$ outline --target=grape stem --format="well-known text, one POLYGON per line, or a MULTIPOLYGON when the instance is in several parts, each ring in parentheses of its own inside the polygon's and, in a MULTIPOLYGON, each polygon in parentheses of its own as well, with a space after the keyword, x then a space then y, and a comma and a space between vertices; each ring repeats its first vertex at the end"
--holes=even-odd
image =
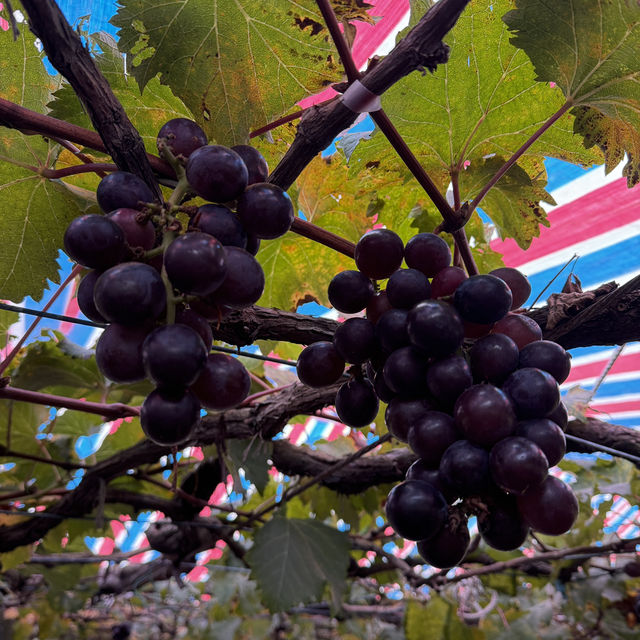
POLYGON ((118 167, 112 163, 90 163, 75 165, 58 169, 41 168, 36 170, 37 173, 42 176, 49 179, 57 179, 74 175, 93 172, 104 177, 105 172, 113 172, 118 170, 118 167))
MULTIPOLYGON (((86 464, 61 461, 50 458, 40 457, 11 450, 0 444, 0 456, 27 460, 39 463, 53 465, 65 470, 72 470, 88 468, 86 464)), ((18 497, 21 495, 31 495, 27 493, 22 492, 14 496, 9 497, 18 497)), ((0 497, 0 501, 6 500, 8 496, 0 497)), ((48 491, 46 495, 51 494, 48 491)))

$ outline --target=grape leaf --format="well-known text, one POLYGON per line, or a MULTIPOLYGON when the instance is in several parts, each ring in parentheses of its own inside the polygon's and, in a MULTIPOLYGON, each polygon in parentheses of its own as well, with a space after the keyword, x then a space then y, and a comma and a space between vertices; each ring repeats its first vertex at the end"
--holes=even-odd
POLYGON ((443 638, 450 640, 462 640, 474 637, 472 629, 464 624, 457 615, 457 606, 434 594, 425 605, 412 600, 408 602, 405 626, 407 640, 439 640, 443 638))
POLYGON ((349 560, 350 542, 345 534, 313 520, 292 519, 274 517, 256 533, 254 545, 247 554, 247 560, 262 591, 264 601, 271 611, 282 611, 300 603, 320 600, 326 583, 337 589, 345 579, 349 560))
POLYGON ((623 171, 629 187, 640 182, 640 60, 638 53, 640 46, 640 4, 626 0, 613 0, 595 3, 591 0, 569 0, 565 2, 550 4, 541 0, 517 0, 516 9, 504 15, 504 20, 513 34, 512 43, 526 52, 533 64, 539 81, 555 82, 565 95, 575 117, 574 130, 584 137, 586 146, 598 145, 604 152, 607 172, 611 170, 623 159, 625 151, 629 157, 623 171))
POLYGON ((253 439, 239 440, 231 440, 227 441, 226 446, 235 468, 243 468, 246 479, 255 485, 261 495, 269 482, 269 470, 270 466, 267 462, 271 455, 273 448, 271 441, 263 441, 258 438, 253 439))
POLYGON ((251 126, 264 124, 285 113, 299 100, 340 79, 342 71, 315 3, 311 1, 273 0, 267 3, 238 0, 231 2, 216 0, 186 0, 170 3, 159 3, 154 0, 121 0, 120 7, 112 22, 119 29, 120 49, 132 57, 132 72, 142 89, 157 75, 190 109, 211 138, 220 144, 245 143, 251 126))

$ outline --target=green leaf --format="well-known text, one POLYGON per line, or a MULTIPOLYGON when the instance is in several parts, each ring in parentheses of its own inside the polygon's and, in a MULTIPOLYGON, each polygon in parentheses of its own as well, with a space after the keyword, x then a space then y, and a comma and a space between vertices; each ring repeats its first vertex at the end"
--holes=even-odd
POLYGON ((267 3, 247 1, 187 0, 177 3, 159 3, 154 0, 121 0, 120 9, 111 22, 119 29, 119 47, 133 59, 133 74, 142 89, 157 75, 189 108, 213 140, 220 144, 245 143, 251 128, 268 122, 290 110, 298 100, 319 90, 339 79, 342 72, 315 3, 310 0, 272 0, 267 3))
POLYGON ((240 440, 231 440, 227 441, 226 446, 236 468, 241 468, 244 470, 246 479, 253 483, 262 495, 269 480, 269 475, 268 473, 270 466, 267 462, 271 455, 273 448, 273 443, 270 441, 264 441, 257 437, 252 439, 240 440))
POLYGON ((349 560, 350 543, 346 535, 316 521, 275 517, 256 533, 254 545, 247 555, 247 560, 262 591, 264 601, 271 611, 283 611, 297 604, 320 599, 326 583, 337 589, 345 579, 349 560))
POLYGON ((4 572, 19 566, 30 559, 32 554, 32 545, 25 545, 17 548, 9 552, 0 554, 0 570, 4 572))
POLYGON ((584 136, 586 146, 598 145, 604 151, 607 171, 611 170, 623 159, 625 152, 630 156, 624 170, 629 188, 640 181, 640 94, 638 87, 640 76, 640 59, 637 54, 640 47, 640 4, 626 0, 611 0, 595 3, 590 0, 569 0, 565 2, 550 4, 542 0, 517 0, 517 8, 503 17, 513 34, 512 43, 525 51, 533 63, 539 81, 555 82, 559 86, 569 102, 577 107, 571 112, 576 116, 575 131, 584 136))
POLYGON ((9 333, 10 327, 19 320, 19 314, 16 312, 4 310, 0 309, 0 345, 5 346, 10 338, 15 336, 9 333))
POLYGON ((457 607, 438 596, 433 594, 428 603, 424 605, 410 600, 407 605, 405 624, 406 636, 407 640, 465 640, 473 637, 473 632, 461 622, 456 613, 457 607))

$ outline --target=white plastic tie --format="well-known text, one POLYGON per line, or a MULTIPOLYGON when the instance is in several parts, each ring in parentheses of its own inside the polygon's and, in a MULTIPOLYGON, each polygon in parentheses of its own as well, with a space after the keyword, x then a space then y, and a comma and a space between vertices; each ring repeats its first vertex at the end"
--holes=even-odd
POLYGON ((381 109, 381 103, 380 96, 374 93, 364 86, 359 80, 355 80, 342 95, 342 102, 347 108, 356 113, 370 113, 381 109))

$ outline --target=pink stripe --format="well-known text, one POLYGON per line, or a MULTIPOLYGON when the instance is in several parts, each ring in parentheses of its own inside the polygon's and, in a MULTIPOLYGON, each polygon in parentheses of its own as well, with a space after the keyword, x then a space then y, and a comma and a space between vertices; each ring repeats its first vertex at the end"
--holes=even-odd
MULTIPOLYGON (((600 361, 590 363, 573 367, 569 376, 565 384, 586 378, 597 377, 601 375, 610 357, 606 356, 600 361)), ((640 376, 640 353, 636 354, 622 355, 617 359, 609 373, 614 374, 625 373, 638 371, 640 376)))
MULTIPOLYGON (((617 403, 605 402, 600 403, 596 398, 591 404, 595 411, 594 410, 595 417, 599 413, 616 413, 624 411, 632 411, 640 413, 640 400, 617 403)), ((638 418, 640 422, 640 414, 638 418)))
MULTIPOLYGON (((80 310, 77 302, 76 291, 76 281, 74 281, 68 289, 68 295, 66 304, 62 315, 64 315, 75 318, 80 315, 80 310)), ((73 329, 75 325, 69 322, 61 322, 59 330, 66 335, 73 329)))
POLYGON ((344 425, 339 424, 335 424, 327 437, 327 440, 330 441, 337 439, 343 435, 345 429, 344 425))
POLYGON ((288 440, 293 444, 297 444, 297 443, 301 436, 304 432, 305 426, 304 424, 299 423, 294 425, 291 431, 288 440))

